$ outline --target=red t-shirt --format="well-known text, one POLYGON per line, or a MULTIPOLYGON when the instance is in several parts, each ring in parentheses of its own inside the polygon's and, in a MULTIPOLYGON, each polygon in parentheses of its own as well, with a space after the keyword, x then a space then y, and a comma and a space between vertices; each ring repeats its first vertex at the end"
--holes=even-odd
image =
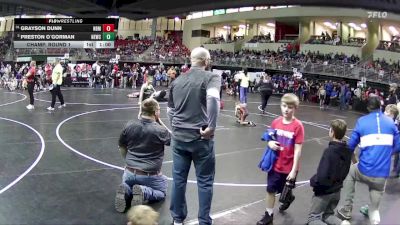
POLYGON ((302 144, 304 140, 304 128, 300 120, 294 118, 290 124, 283 124, 283 117, 281 116, 273 121, 270 128, 277 130, 277 140, 280 144, 283 149, 282 151, 277 151, 277 155, 278 157, 273 167, 274 171, 285 174, 289 174, 292 169, 294 158, 294 150, 295 144, 302 144))
POLYGON ((27 82, 34 82, 34 81, 36 70, 35 66, 33 66, 28 70, 28 74, 30 74, 27 78, 27 82))

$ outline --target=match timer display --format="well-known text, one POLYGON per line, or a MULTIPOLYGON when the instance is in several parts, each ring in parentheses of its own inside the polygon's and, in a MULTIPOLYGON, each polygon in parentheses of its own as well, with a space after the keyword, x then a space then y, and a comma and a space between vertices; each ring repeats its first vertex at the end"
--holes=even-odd
POLYGON ((104 19, 98 18, 94 19, 84 18, 85 19, 69 18, 23 19, 16 18, 14 25, 14 47, 17 48, 115 48, 114 45, 118 23, 118 19, 104 19))

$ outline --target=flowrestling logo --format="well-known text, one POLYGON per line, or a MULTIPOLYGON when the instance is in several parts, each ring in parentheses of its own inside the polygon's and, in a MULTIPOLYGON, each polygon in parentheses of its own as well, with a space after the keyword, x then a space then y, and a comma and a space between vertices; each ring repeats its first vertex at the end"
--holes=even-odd
POLYGON ((387 18, 388 14, 387 12, 373 11, 369 11, 367 12, 368 14, 368 18, 378 18, 380 19, 387 18))

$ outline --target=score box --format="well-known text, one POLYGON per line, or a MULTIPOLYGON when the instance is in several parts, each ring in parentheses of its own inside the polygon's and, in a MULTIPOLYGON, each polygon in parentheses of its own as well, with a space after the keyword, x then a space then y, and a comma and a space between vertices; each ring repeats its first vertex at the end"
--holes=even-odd
POLYGON ((106 32, 114 32, 115 26, 114 28, 114 24, 103 24, 102 27, 103 25, 103 30, 101 31, 106 32))
POLYGON ((96 41, 95 45, 96 43, 96 46, 94 47, 99 48, 115 48, 114 45, 114 41, 96 41))
POLYGON ((115 33, 113 32, 103 32, 102 36, 102 40, 105 41, 114 41, 115 39, 115 33))

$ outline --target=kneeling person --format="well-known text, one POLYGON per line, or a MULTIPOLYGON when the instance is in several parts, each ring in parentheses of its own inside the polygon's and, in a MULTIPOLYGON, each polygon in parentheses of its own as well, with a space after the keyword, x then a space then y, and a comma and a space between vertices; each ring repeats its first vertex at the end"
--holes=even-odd
POLYGON ((241 123, 239 124, 244 125, 255 126, 255 124, 251 121, 246 121, 246 119, 249 114, 247 108, 247 104, 245 103, 236 103, 235 110, 235 116, 238 118, 237 123, 241 123))
POLYGON ((142 113, 139 121, 130 121, 121 133, 119 141, 119 147, 126 164, 125 170, 122 179, 122 184, 118 187, 115 202, 115 207, 118 212, 124 212, 129 206, 141 205, 139 204, 161 201, 165 199, 167 187, 167 181, 166 177, 162 175, 161 170, 164 154, 164 145, 169 145, 171 138, 170 134, 167 129, 159 119, 160 109, 158 102, 151 98, 142 101, 142 113))

